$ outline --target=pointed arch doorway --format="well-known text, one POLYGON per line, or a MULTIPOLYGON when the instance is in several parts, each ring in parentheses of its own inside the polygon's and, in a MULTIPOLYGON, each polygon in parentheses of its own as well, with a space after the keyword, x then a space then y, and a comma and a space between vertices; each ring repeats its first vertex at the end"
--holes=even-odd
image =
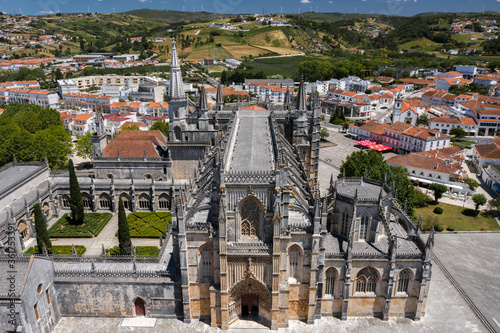
MULTIPOLYGON (((230 291, 229 312, 230 324, 238 322, 239 319, 244 322, 256 322, 264 325, 270 328, 271 320, 271 311, 272 305, 270 292, 266 286, 252 276, 248 276, 233 287, 230 291)), ((239 324, 237 328, 246 328, 240 325, 239 324)))
POLYGON ((134 300, 134 308, 135 316, 145 316, 146 314, 146 308, 145 301, 141 298, 139 297, 134 300))

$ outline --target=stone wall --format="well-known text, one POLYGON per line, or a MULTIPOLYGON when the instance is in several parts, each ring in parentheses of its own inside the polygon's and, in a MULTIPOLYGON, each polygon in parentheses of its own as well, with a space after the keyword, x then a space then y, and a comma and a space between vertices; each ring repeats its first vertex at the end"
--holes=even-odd
POLYGON ((57 278, 55 285, 58 300, 61 310, 61 315, 66 316, 134 316, 134 301, 138 296, 146 302, 146 317, 176 318, 181 312, 181 297, 176 292, 177 284, 162 279, 106 278, 99 279, 73 278, 57 278))

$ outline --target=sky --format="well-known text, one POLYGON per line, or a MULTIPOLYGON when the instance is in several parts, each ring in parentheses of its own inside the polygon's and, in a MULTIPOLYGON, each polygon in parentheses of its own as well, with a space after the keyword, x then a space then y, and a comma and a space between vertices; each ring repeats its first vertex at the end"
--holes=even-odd
POLYGON ((491 10, 500 12, 500 0, 251 0, 118 0, 0 0, 0 10, 11 14, 40 15, 61 12, 91 12, 112 13, 144 8, 148 9, 190 11, 206 11, 216 13, 225 13, 229 14, 248 13, 258 14, 267 13, 301 13, 309 11, 378 14, 409 16, 425 12, 479 12, 491 10))

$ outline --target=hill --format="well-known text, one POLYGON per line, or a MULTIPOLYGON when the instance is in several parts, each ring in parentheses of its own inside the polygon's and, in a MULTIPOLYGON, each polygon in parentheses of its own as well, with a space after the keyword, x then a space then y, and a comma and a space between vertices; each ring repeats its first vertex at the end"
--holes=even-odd
POLYGON ((168 23, 193 22, 200 22, 220 19, 224 18, 229 17, 229 15, 217 14, 205 12, 186 12, 166 10, 137 9, 132 11, 124 12, 124 14, 140 17, 146 18, 168 23))

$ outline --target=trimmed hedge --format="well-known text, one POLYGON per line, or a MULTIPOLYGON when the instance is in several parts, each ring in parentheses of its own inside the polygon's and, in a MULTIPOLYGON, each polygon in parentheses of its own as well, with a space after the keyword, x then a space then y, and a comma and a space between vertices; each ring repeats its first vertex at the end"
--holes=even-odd
POLYGON ((171 212, 141 212, 137 213, 131 213, 127 216, 127 220, 129 225, 130 235, 131 238, 157 238, 161 235, 165 237, 167 222, 170 227, 171 225, 171 212))
MULTIPOLYGON (((160 250, 158 247, 152 246, 138 246, 136 247, 135 248, 137 257, 138 256, 158 256, 160 250)), ((120 253, 119 246, 115 246, 105 251, 109 254, 107 255, 120 255, 120 253)))
POLYGON ((51 238, 91 238, 97 236, 107 224, 113 215, 110 213, 86 213, 84 217, 84 224, 78 226, 70 224, 70 218, 68 214, 64 214, 48 231, 51 238))
MULTIPOLYGON (((65 255, 72 255, 72 246, 70 245, 53 245, 51 249, 52 249, 52 254, 65 255)), ((86 247, 82 245, 75 245, 75 249, 77 253, 77 256, 81 256, 86 251, 86 247)), ((24 252, 24 253, 29 255, 34 254, 38 254, 38 246, 36 245, 33 247, 31 247, 24 252)))
POLYGON ((441 214, 443 213, 443 209, 440 207, 435 207, 433 211, 435 214, 441 214))

